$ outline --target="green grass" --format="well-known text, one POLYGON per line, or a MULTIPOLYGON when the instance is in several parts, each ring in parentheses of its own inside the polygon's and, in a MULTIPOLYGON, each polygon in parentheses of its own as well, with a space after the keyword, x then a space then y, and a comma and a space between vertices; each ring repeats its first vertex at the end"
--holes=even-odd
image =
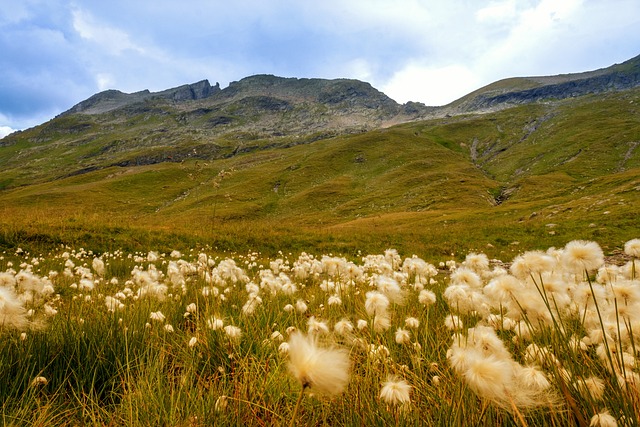
MULTIPOLYGON (((418 302, 419 288, 414 288, 415 274, 400 271, 404 254, 364 258, 365 253, 354 254, 352 268, 361 272, 350 286, 348 273, 333 273, 318 251, 319 275, 295 279, 295 267, 313 261, 299 253, 281 253, 271 257, 255 251, 218 253, 214 249, 193 247, 183 254, 181 264, 188 267, 172 282, 168 250, 156 260, 147 260, 147 250, 134 252, 116 250, 99 254, 69 247, 42 253, 3 253, 0 257, 0 272, 27 262, 41 284, 48 275, 56 294, 37 298, 27 306, 34 309, 33 326, 23 331, 1 327, 0 374, 5 379, 0 386, 0 415, 5 425, 45 424, 50 425, 288 425, 301 387, 288 371, 288 358, 278 351, 281 341, 272 334, 278 330, 286 339, 289 326, 305 331, 311 315, 331 326, 340 319, 373 321, 365 309, 365 300, 386 260, 396 266, 384 274, 395 274, 403 289, 403 302, 390 305, 391 327, 385 331, 355 330, 351 339, 330 332, 324 338, 348 350, 353 369, 345 393, 329 398, 306 396, 294 421, 299 424, 360 425, 450 425, 493 424, 518 426, 575 425, 577 413, 587 419, 606 407, 615 416, 636 419, 634 397, 607 380, 606 367, 595 355, 595 349, 572 356, 564 339, 568 333, 586 333, 578 324, 557 318, 570 330, 541 327, 531 341, 549 345, 564 367, 579 376, 599 375, 607 382, 607 393, 601 401, 572 386, 565 391, 552 366, 542 365, 558 398, 553 408, 545 405, 534 409, 505 410, 473 392, 448 364, 447 357, 452 332, 444 327, 444 317, 457 309, 448 305, 442 293, 454 280, 443 268, 427 287, 437 294, 436 304, 426 307, 418 302), (411 403, 404 409, 380 401, 380 386, 391 374, 404 379, 412 386, 411 403), (104 276, 92 275, 97 284, 91 292, 74 287, 86 272, 64 273, 66 259, 76 266, 90 265, 97 254, 105 261, 104 276), (270 267, 293 279, 298 289, 292 296, 282 291, 271 292, 266 281, 270 267), (134 270, 163 273, 151 281, 169 286, 163 297, 136 296, 150 281, 137 279, 134 270), (394 334, 408 316, 417 318, 421 326, 411 330, 411 344, 397 344, 394 334), (212 330, 207 322, 213 315, 224 320, 225 324, 241 327, 243 337, 237 342, 220 330, 212 330), (248 297, 247 283, 257 284, 262 302, 251 315, 241 311, 248 297), (227 278, 223 264, 232 258, 244 273, 238 282, 227 278), (337 291, 326 288, 329 282, 343 286, 342 305, 330 306, 327 298, 337 291), (123 308, 108 312, 105 299, 122 291, 123 308), (308 312, 285 311, 285 305, 306 300, 308 312), (56 307, 56 315, 44 315, 43 303, 56 307), (150 312, 163 312, 164 321, 150 319, 150 312), (47 385, 32 385, 33 378, 46 377, 47 385), (185 315, 192 302, 197 311, 185 315), (218 401, 222 395, 228 403, 223 408, 218 401), (188 344, 193 336, 198 340, 192 348, 188 344), (208 282, 205 273, 219 277, 208 282)), ((514 338, 514 331, 497 331, 517 362, 523 363, 524 344, 514 338)), ((478 313, 459 313, 469 328, 480 319, 478 313)), ((491 280, 489 269, 483 273, 484 286, 491 280)))
POLYGON ((581 235, 597 237, 607 247, 635 230, 628 218, 637 212, 640 126, 635 109, 640 100, 637 89, 624 92, 586 97, 549 104, 526 105, 491 114, 462 116, 410 123, 364 133, 317 139, 308 135, 297 139, 293 135, 249 141, 232 132, 215 138, 175 119, 177 113, 165 106, 162 115, 143 112, 131 117, 115 112, 100 116, 65 116, 37 128, 20 133, 0 149, 4 188, 0 193, 2 244, 6 248, 55 242, 89 245, 104 251, 118 245, 131 248, 153 242, 159 245, 200 242, 231 248, 270 250, 284 245, 296 250, 317 243, 323 249, 353 253, 357 248, 377 252, 392 244, 403 250, 433 256, 445 245, 459 251, 484 248, 497 256, 511 252, 515 240, 521 249, 536 243, 552 245, 579 229, 581 235), (195 149, 201 159, 143 164, 168 159, 174 154, 195 149), (74 174, 78 168, 97 168, 86 173, 74 174), (220 179, 221 170, 231 171, 220 179), (130 166, 112 166, 126 161, 130 166), (552 231, 546 224, 558 224, 552 231))

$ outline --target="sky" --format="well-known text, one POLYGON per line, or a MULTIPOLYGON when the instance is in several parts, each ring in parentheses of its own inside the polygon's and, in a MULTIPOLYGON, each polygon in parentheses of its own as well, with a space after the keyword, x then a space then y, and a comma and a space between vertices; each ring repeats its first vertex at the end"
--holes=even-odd
POLYGON ((158 91, 205 79, 224 88, 231 82, 256 74, 271 74, 284 77, 351 78, 366 81, 400 103, 415 101, 430 105, 444 105, 476 89, 503 78, 581 72, 609 66, 640 55, 640 0, 220 0, 0 0, 0 138, 12 131, 29 128, 45 122, 93 94, 110 88, 128 93, 146 89, 158 91))

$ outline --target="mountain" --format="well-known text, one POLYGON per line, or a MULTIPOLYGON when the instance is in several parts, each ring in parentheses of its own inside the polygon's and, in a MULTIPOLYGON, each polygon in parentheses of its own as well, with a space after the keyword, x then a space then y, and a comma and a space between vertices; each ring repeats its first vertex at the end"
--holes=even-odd
MULTIPOLYGON (((154 102, 175 105, 182 105, 186 111, 194 111, 198 114, 224 111, 232 108, 252 106, 259 110, 274 112, 304 108, 306 106, 321 106, 333 113, 341 115, 368 116, 368 120, 354 119, 356 124, 366 126, 383 124, 387 122, 417 118, 419 114, 432 110, 418 103, 411 103, 401 106, 390 98, 367 83, 356 80, 342 79, 310 79, 284 78, 271 75, 254 75, 230 84, 227 88, 221 90, 218 82, 214 87, 206 80, 158 92, 143 91, 130 94, 126 94, 116 90, 103 91, 76 105, 69 110, 61 114, 62 116, 76 114, 96 115, 123 109, 129 112, 135 112, 154 102), (201 100, 198 104, 187 102, 201 100)), ((250 110, 254 115, 257 110, 250 110)))
POLYGON ((462 250, 491 250, 496 257, 531 247, 564 245, 569 238, 596 239, 612 250, 622 240, 637 237, 636 213, 640 207, 640 92, 637 79, 639 58, 601 70, 565 76, 511 79, 490 85, 444 107, 428 107, 415 103, 400 105, 365 82, 354 80, 295 79, 263 75, 247 77, 223 89, 206 81, 154 93, 147 91, 130 94, 108 91, 97 94, 50 121, 0 140, 0 247, 34 244, 82 244, 99 249, 128 245, 143 249, 149 241, 172 242, 195 237, 228 250, 307 250, 311 247, 337 251, 378 250, 391 247, 443 257, 462 250))
POLYGON ((400 105, 365 82, 343 79, 334 80, 285 78, 268 75, 255 75, 233 83, 221 90, 218 83, 212 87, 207 80, 159 92, 144 91, 128 94, 113 90, 101 92, 80 103, 43 125, 8 136, 0 141, 0 146, 16 148, 21 145, 30 147, 21 154, 21 162, 5 164, 8 170, 0 188, 77 174, 106 167, 151 164, 162 162, 180 162, 187 159, 208 159, 223 158, 267 147, 295 145, 333 136, 359 133, 417 119, 431 110, 419 103, 400 105), (32 156, 55 158, 58 167, 24 167, 32 156))
POLYGON ((63 115, 78 114, 100 114, 138 103, 142 103, 151 99, 161 99, 178 102, 201 99, 208 97, 220 91, 219 83, 212 87, 207 79, 193 84, 189 84, 159 92, 153 93, 147 90, 129 94, 116 90, 107 90, 94 95, 86 100, 81 102, 62 114, 63 115))
POLYGON ((640 55, 627 61, 605 68, 589 72, 551 76, 515 78, 501 80, 479 89, 444 107, 448 114, 475 113, 499 110, 517 105, 579 97, 589 94, 596 94, 629 89, 640 86, 640 55))

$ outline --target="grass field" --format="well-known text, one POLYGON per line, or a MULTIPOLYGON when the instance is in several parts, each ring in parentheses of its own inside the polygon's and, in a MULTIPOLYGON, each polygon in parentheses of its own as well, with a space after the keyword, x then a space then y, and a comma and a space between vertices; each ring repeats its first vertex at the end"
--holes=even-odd
POLYGON ((390 249, 378 255, 361 253, 350 258, 285 252, 270 258, 259 252, 221 253, 206 247, 171 253, 114 251, 97 254, 82 249, 63 248, 47 253, 5 252, 0 259, 2 338, 0 365, 3 425, 318 425, 605 425, 609 415, 621 425, 635 425, 639 411, 636 352, 640 295, 637 274, 640 240, 628 242, 617 265, 605 264, 602 251, 596 242, 574 242, 554 251, 521 253, 509 266, 477 253, 436 263, 390 249), (312 338, 302 343, 296 330, 312 338))

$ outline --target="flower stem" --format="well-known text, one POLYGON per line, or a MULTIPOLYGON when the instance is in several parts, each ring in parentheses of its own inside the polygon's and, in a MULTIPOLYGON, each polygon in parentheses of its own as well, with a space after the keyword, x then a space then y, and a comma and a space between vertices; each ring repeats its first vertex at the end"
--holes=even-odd
POLYGON ((299 407, 303 398, 306 387, 307 386, 303 386, 297 400, 291 419, 289 425, 289 427, 293 427, 295 423, 296 418, 299 407))

